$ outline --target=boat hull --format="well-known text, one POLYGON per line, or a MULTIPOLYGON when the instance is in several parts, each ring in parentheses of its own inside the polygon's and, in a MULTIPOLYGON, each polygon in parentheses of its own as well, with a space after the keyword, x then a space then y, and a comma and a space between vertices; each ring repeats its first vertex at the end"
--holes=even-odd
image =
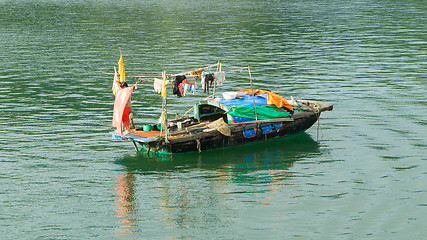
POLYGON ((238 125, 230 127, 231 132, 231 136, 225 136, 218 131, 213 129, 209 131, 203 131, 189 135, 154 141, 142 142, 138 142, 142 147, 141 151, 151 153, 162 153, 171 154, 196 151, 200 151, 235 146, 257 141, 265 141, 272 138, 284 137, 305 131, 313 125, 320 117, 320 113, 307 112, 303 112, 294 115, 292 118, 280 121, 257 121, 253 123, 242 125, 238 125), (248 137, 248 132, 250 133, 248 137))

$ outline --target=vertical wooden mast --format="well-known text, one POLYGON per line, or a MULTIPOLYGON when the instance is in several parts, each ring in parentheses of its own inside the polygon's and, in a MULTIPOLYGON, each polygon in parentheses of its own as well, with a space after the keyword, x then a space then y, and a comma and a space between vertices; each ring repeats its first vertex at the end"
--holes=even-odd
POLYGON ((256 106, 255 100, 255 96, 253 88, 252 78, 251 75, 250 66, 248 66, 248 70, 250 79, 251 91, 252 92, 251 95, 252 95, 254 108, 255 118, 256 122, 258 120, 256 106))

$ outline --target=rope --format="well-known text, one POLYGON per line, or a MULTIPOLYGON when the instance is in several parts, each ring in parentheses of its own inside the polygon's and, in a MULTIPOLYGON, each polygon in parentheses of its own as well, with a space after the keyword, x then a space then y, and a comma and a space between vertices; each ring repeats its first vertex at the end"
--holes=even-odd
POLYGON ((317 119, 318 124, 317 133, 317 140, 319 140, 319 133, 321 129, 320 126, 320 108, 319 104, 315 103, 317 104, 314 104, 311 108, 312 111, 315 115, 317 119))
POLYGON ((201 146, 200 139, 198 139, 196 140, 197 146, 197 148, 200 153, 201 151, 201 146))
POLYGON ((169 134, 169 129, 166 129, 165 136, 165 143, 168 144, 169 142, 168 138, 169 134))
POLYGON ((136 84, 140 84, 144 83, 146 79, 145 79, 142 77, 138 77, 138 79, 135 84, 136 86, 136 84))
POLYGON ((319 140, 319 133, 321 132, 320 121, 320 105, 317 103, 303 102, 299 102, 301 101, 296 100, 297 103, 299 107, 305 106, 304 107, 309 109, 312 113, 313 112, 316 117, 317 123, 318 121, 317 134, 317 140, 319 140))

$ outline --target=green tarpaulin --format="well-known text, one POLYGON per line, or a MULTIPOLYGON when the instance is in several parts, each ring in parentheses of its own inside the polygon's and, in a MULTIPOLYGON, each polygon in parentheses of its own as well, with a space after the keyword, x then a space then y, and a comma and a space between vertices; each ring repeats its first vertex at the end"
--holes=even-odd
MULTIPOLYGON (((257 115, 259 120, 263 120, 277 118, 281 118, 288 117, 290 113, 285 110, 280 109, 273 105, 268 105, 266 106, 260 107, 256 107, 257 115)), ((233 116, 246 118, 255 119, 255 114, 254 107, 240 106, 238 107, 234 107, 228 111, 228 115, 229 114, 233 116)))

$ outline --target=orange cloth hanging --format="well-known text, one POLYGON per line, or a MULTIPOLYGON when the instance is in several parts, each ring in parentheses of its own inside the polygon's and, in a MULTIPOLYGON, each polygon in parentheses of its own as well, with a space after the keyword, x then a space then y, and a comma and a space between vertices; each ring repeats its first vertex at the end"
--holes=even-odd
POLYGON ((191 75, 200 75, 204 70, 204 68, 201 68, 191 71, 190 72, 191 75))
POLYGON ((127 128, 129 125, 129 115, 131 111, 131 103, 130 99, 132 92, 135 88, 135 86, 132 87, 128 87, 121 90, 116 93, 115 104, 114 102, 113 121, 113 125, 116 129, 117 134, 118 134, 123 137, 122 121, 127 128))

